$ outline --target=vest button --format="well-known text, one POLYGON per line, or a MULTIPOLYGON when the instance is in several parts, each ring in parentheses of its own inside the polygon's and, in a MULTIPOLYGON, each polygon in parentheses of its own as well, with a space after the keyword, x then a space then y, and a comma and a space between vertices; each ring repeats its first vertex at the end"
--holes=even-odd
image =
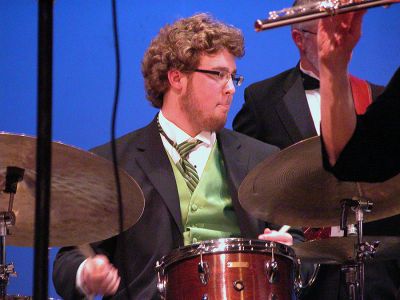
POLYGON ((191 208, 193 212, 197 211, 198 207, 196 204, 192 204, 191 207, 191 208))

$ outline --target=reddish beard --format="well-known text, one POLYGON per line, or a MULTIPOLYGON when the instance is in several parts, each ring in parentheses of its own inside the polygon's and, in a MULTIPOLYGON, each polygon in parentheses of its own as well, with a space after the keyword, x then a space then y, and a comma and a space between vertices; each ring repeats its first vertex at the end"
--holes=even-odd
POLYGON ((224 128, 226 122, 227 116, 222 117, 212 113, 213 112, 205 112, 201 107, 201 99, 195 96, 193 92, 192 79, 191 81, 191 77, 188 81, 187 89, 184 95, 181 96, 180 103, 181 110, 185 113, 193 128, 194 128, 200 132, 203 131, 208 131, 217 132, 224 128))

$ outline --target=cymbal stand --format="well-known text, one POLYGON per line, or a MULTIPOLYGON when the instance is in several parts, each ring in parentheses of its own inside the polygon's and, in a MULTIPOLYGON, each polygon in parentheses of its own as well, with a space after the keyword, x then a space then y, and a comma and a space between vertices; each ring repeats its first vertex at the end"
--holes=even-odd
POLYGON ((356 257, 356 261, 350 262, 342 267, 342 270, 345 274, 349 297, 350 300, 364 300, 364 290, 365 284, 364 280, 365 274, 365 260, 373 257, 379 244, 374 243, 372 245, 367 242, 363 242, 363 221, 364 212, 370 212, 372 209, 373 203, 364 199, 355 197, 352 199, 344 199, 342 202, 342 207, 341 220, 340 224, 341 228, 345 232, 345 236, 347 236, 347 218, 348 208, 351 208, 355 213, 355 217, 357 224, 358 231, 357 234, 357 243, 355 246, 357 254, 356 257))
POLYGON ((6 181, 5 186, 4 192, 10 194, 8 209, 9 210, 0 212, 0 299, 6 299, 8 280, 9 276, 16 276, 16 274, 13 263, 7 264, 6 261, 6 237, 9 233, 8 228, 15 225, 16 217, 12 210, 13 206, 14 196, 16 192, 18 182, 23 179, 24 169, 16 167, 7 167, 6 181))

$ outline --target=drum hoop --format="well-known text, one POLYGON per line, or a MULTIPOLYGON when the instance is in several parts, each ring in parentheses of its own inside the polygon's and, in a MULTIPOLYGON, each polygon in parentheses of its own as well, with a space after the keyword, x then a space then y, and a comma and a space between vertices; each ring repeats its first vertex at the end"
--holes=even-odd
POLYGON ((161 258, 157 270, 164 270, 174 263, 201 255, 201 250, 203 255, 226 253, 271 253, 271 249, 274 248, 274 254, 285 257, 291 260, 295 263, 296 262, 296 258, 294 250, 288 246, 274 242, 259 240, 239 238, 222 238, 224 239, 209 240, 186 246, 175 249, 169 254, 161 258))

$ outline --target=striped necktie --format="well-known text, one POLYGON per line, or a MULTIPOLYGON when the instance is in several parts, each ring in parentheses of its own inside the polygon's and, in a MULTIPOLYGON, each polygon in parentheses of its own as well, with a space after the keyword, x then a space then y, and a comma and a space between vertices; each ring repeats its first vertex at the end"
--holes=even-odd
POLYGON ((179 144, 171 140, 166 134, 162 128, 157 118, 157 123, 159 131, 166 139, 176 150, 180 156, 180 160, 175 164, 182 175, 191 193, 194 191, 197 186, 199 181, 199 177, 195 168, 188 160, 187 158, 190 152, 198 145, 203 142, 198 140, 194 141, 185 141, 179 144))

